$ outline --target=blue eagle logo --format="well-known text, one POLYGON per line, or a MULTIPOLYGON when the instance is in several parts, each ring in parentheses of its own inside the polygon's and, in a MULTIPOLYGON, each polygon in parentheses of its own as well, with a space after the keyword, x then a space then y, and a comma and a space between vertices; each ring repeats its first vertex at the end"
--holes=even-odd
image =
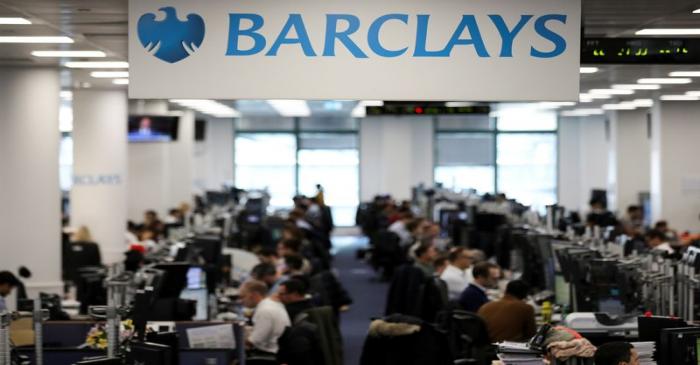
POLYGON ((169 63, 175 63, 186 58, 200 47, 203 41, 205 32, 205 26, 203 18, 196 14, 189 14, 186 21, 180 21, 177 16, 175 7, 163 7, 158 10, 165 13, 165 19, 156 21, 156 15, 152 13, 147 13, 141 16, 138 22, 138 33, 139 39, 142 45, 148 52, 153 53, 158 58, 169 63))

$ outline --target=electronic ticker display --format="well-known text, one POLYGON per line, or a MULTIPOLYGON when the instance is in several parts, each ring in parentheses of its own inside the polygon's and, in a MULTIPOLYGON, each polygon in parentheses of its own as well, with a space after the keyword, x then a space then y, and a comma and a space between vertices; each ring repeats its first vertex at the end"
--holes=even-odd
POLYGON ((581 64, 700 64, 700 38, 585 38, 582 43, 581 52, 581 64))

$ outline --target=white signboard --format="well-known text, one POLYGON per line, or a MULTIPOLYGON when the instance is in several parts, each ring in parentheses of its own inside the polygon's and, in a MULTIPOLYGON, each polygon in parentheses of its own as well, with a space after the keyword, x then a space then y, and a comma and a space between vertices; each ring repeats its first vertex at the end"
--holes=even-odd
POLYGON ((129 47, 130 77, 129 94, 131 98, 298 99, 406 100, 507 101, 571 101, 578 100, 581 0, 221 0, 129 0, 129 47))

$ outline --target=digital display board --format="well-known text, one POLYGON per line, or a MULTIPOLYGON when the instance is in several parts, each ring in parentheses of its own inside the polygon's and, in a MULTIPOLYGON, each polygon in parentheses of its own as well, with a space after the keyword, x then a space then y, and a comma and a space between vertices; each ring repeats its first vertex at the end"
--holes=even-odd
POLYGON ((370 106, 366 107, 366 116, 396 115, 456 115, 479 114, 490 114, 491 108, 485 105, 452 107, 445 106, 445 103, 431 102, 385 102, 384 106, 370 106))
POLYGON ((700 63, 700 38, 585 38, 582 43, 581 50, 581 64, 695 64, 700 63))

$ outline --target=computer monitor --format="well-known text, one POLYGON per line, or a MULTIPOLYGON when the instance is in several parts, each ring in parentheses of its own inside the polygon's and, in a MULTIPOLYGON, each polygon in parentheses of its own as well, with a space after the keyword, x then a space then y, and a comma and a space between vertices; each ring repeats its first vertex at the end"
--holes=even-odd
POLYGON ((686 327, 687 323, 683 319, 677 318, 657 316, 649 316, 651 317, 640 316, 638 319, 638 327, 639 341, 646 342, 653 342, 656 344, 654 357, 658 362, 661 354, 660 350, 661 348, 661 335, 663 329, 674 328, 679 328, 686 327))
POLYGON ((148 343, 158 344, 170 347, 172 356, 170 364, 175 365, 179 365, 179 336, 177 332, 149 332, 146 339, 148 343))
POLYGON ((683 328, 669 328, 661 330, 660 343, 657 352, 658 355, 657 362, 661 365, 692 364, 697 361, 697 355, 695 352, 697 348, 697 338, 700 337, 700 327, 687 327, 683 328))
POLYGON ((187 282, 186 289, 193 289, 206 288, 206 273, 201 267, 197 266, 190 266, 187 272, 187 282))
POLYGON ((148 342, 131 342, 130 349, 126 356, 126 365, 138 365, 142 364, 155 365, 169 365, 173 364, 173 350, 170 346, 148 342))
POLYGON ((157 298, 177 298, 185 287, 187 287, 188 281, 188 273, 190 268, 190 264, 174 262, 172 263, 163 263, 155 265, 154 268, 163 272, 163 275, 159 290, 154 291, 157 298))

